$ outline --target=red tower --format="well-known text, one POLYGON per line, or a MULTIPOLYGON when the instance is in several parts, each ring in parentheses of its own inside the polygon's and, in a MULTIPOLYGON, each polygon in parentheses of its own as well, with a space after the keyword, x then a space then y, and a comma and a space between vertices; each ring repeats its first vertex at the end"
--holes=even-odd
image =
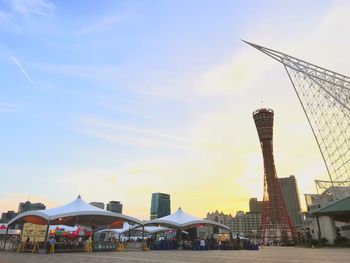
POLYGON ((261 242, 285 241, 290 240, 295 238, 295 234, 284 202, 283 197, 277 176, 274 162, 273 149, 273 126, 274 114, 273 110, 262 108, 253 112, 254 121, 257 129, 262 151, 264 164, 264 188, 263 205, 261 221, 261 242))

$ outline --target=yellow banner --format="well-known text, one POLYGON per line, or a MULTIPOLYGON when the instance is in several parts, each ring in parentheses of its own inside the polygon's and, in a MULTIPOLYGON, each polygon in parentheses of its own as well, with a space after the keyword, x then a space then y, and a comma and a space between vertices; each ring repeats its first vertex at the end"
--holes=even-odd
POLYGON ((22 234, 22 238, 21 241, 24 242, 25 242, 29 239, 30 242, 42 242, 45 240, 45 236, 47 227, 46 225, 37 225, 30 223, 25 223, 23 226, 22 234))
POLYGON ((37 225, 36 233, 35 238, 35 242, 44 242, 45 240, 45 238, 47 227, 46 225, 37 225))

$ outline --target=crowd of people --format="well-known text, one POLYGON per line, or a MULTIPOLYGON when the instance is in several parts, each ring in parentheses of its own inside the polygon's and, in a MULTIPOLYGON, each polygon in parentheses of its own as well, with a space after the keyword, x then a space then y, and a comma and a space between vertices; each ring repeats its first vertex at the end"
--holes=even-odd
POLYGON ((253 244, 248 240, 244 240, 242 243, 239 239, 233 241, 227 240, 223 241, 212 238, 210 239, 199 238, 191 239, 185 239, 179 241, 175 239, 170 239, 156 240, 152 238, 148 238, 146 241, 148 247, 152 250, 171 250, 175 249, 194 250, 222 250, 245 249, 257 249, 257 246, 253 244))

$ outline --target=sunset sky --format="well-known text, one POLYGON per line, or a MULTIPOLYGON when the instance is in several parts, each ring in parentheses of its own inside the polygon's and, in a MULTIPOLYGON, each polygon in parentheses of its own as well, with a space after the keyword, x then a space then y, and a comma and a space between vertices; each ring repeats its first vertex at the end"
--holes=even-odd
POLYGON ((346 75, 350 75, 350 1, 219 1, 215 0, 133 1, 90 1, 0 0, 0 211, 17 210, 19 201, 43 202, 49 207, 65 204, 81 194, 86 202, 120 200, 124 206, 124 213, 143 219, 148 219, 152 192, 170 193, 173 212, 180 206, 187 212, 200 217, 216 210, 234 214, 238 210, 247 211, 249 197, 262 198, 263 182, 263 167, 261 150, 252 115, 253 110, 267 106, 275 110, 274 143, 276 168, 279 177, 296 175, 302 204, 304 200, 302 194, 315 192, 314 179, 328 179, 325 167, 308 123, 282 65, 244 43, 242 39, 275 49, 346 75))

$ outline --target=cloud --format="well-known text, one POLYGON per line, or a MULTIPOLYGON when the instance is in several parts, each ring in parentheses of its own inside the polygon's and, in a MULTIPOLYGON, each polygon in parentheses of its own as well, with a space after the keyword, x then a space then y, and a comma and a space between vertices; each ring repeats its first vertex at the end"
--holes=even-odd
POLYGON ((239 48, 232 58, 228 58, 223 64, 216 65, 209 69, 203 71, 194 79, 196 93, 200 96, 221 95, 234 95, 244 91, 252 87, 256 81, 267 68, 263 68, 264 64, 262 57, 258 57, 250 50, 239 48))
POLYGON ((127 16, 125 15, 114 15, 116 16, 106 17, 79 30, 76 34, 78 36, 84 36, 96 33, 98 33, 104 30, 112 28, 114 26, 124 19, 127 16))
POLYGON ((21 72, 25 77, 32 85, 36 85, 35 83, 24 68, 22 64, 20 62, 17 57, 16 57, 9 51, 5 48, 4 48, 7 53, 10 57, 14 64, 18 67, 21 72))
POLYGON ((8 20, 12 19, 13 16, 9 13, 8 12, 0 11, 0 22, 4 23, 10 21, 8 20))
POLYGON ((187 143, 183 137, 162 132, 156 130, 148 129, 117 124, 108 120, 102 120, 94 118, 83 118, 82 121, 83 127, 78 128, 79 131, 91 136, 108 141, 123 144, 127 144, 140 147, 162 147, 178 149, 185 148, 187 143))
POLYGON ((11 0, 10 3, 13 11, 22 15, 35 16, 46 16, 51 15, 55 6, 51 1, 45 0, 11 0))
POLYGON ((14 112, 18 110, 18 109, 22 107, 18 105, 17 104, 7 103, 1 103, 0 101, 0 112, 14 112))

